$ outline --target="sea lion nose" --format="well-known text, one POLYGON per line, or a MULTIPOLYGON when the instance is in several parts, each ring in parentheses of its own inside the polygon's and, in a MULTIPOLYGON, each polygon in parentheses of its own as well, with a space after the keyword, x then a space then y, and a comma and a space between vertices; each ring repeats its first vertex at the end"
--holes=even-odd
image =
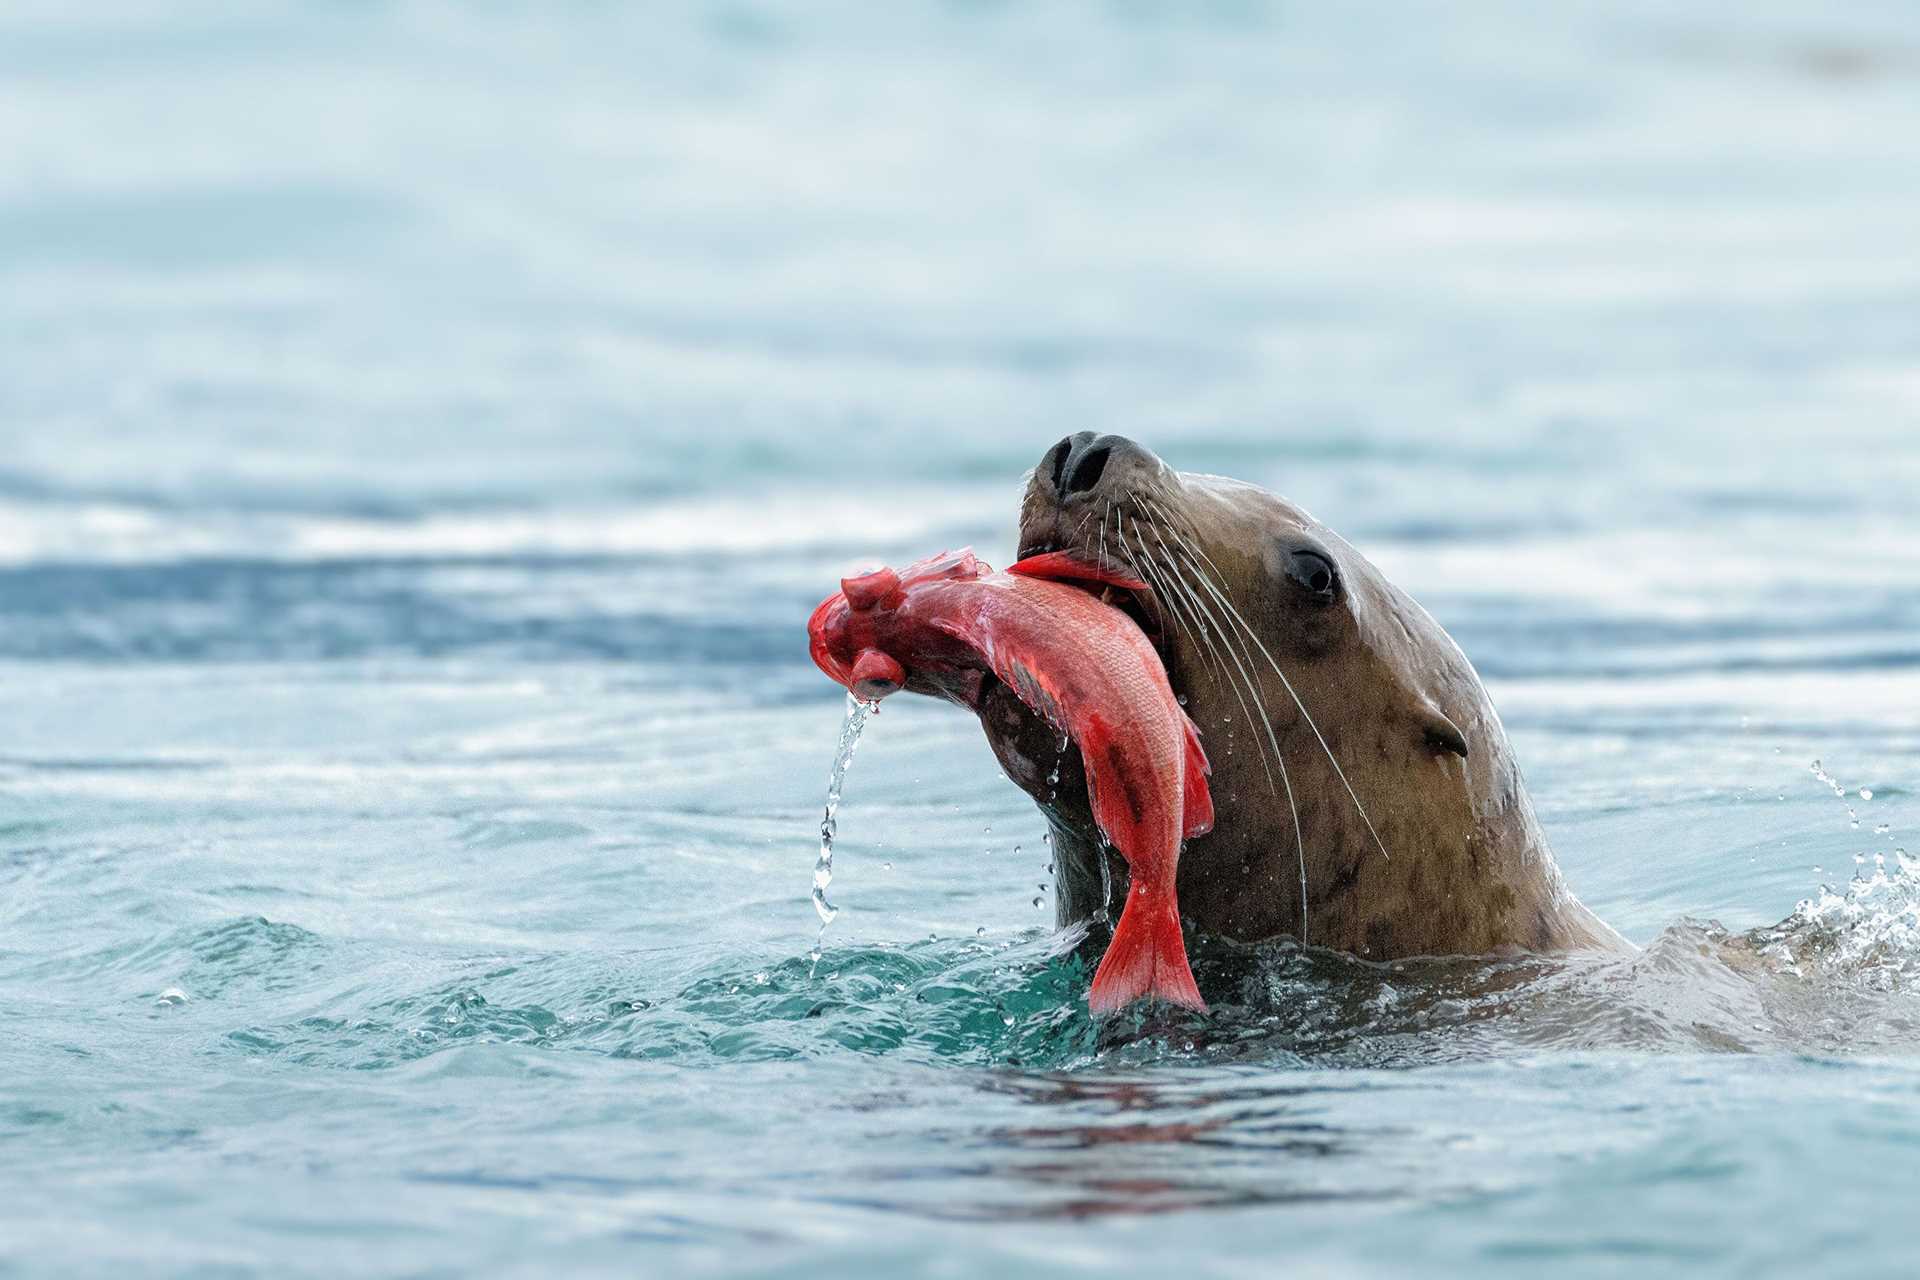
POLYGON ((1043 458, 1041 470, 1050 477, 1057 496, 1061 498, 1092 492, 1110 472, 1117 474, 1114 463, 1125 458, 1150 456, 1145 449, 1126 437, 1083 431, 1064 438, 1043 458))

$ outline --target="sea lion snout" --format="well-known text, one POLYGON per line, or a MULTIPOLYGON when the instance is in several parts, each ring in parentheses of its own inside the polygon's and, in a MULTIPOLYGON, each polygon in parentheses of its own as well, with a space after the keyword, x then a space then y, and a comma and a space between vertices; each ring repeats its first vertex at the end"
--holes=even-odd
POLYGON ((1061 439, 1043 458, 1035 473, 1058 503, 1125 491, 1143 469, 1158 470, 1164 465, 1150 450, 1123 436, 1082 431, 1061 439))

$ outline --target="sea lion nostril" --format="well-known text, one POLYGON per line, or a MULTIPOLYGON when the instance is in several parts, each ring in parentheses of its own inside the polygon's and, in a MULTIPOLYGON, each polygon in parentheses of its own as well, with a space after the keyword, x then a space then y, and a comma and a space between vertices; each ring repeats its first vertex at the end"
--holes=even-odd
POLYGON ((1081 431, 1068 436, 1059 441, 1042 459, 1040 469, 1049 476, 1056 495, 1064 495, 1067 491, 1065 487, 1067 473, 1078 452, 1083 450, 1097 437, 1093 431, 1081 431))
POLYGON ((1097 485, 1111 456, 1111 446, 1105 442, 1078 452, 1073 458, 1060 491, 1064 494, 1089 491, 1097 485))
POLYGON ((1063 439, 1050 449, 1041 461, 1040 470, 1049 477, 1055 492, 1059 492, 1067 459, 1071 454, 1073 441, 1071 436, 1063 439))

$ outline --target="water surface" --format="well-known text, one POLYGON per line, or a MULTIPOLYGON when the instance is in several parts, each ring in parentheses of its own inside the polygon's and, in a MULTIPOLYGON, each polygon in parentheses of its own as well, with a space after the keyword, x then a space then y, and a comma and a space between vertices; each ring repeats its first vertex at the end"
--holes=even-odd
POLYGON ((1900 1273, 1911 1256, 1903 1204, 1920 1137, 1914 888, 1894 851, 1920 847, 1920 24, 1907 7, 1412 5, 750 6, 86 6, 0 7, 0 1270, 400 1274, 576 1270, 841 1274, 1309 1271, 1900 1273), (1218 1017, 1093 1026, 1083 964, 1054 932, 1040 823, 963 715, 896 699, 869 725, 838 816, 832 922, 816 967, 809 879, 842 701, 805 658, 806 610, 849 568, 967 543, 1003 564, 1023 471, 1064 432, 1125 431, 1180 465, 1275 485, 1344 533, 1439 617, 1488 678, 1571 886, 1645 951, 1612 963, 1452 960, 1381 969, 1318 952, 1206 953, 1218 1017))

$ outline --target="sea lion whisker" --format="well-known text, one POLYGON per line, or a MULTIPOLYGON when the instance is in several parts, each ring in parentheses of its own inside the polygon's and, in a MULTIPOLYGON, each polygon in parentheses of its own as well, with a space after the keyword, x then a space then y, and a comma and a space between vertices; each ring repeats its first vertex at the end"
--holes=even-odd
POLYGON ((1190 619, 1177 593, 1168 586, 1166 580, 1171 567, 1156 562, 1144 538, 1140 538, 1137 552, 1128 544, 1138 574, 1146 580, 1168 615, 1180 630, 1189 636, 1209 666, 1214 670, 1216 679, 1225 682, 1225 673, 1212 640, 1196 616, 1190 619))
POLYGON ((1225 683, 1225 674, 1219 655, 1219 641, 1214 631, 1210 631, 1198 614, 1190 609, 1183 612, 1181 608, 1181 593, 1161 588, 1159 579, 1174 579, 1177 586, 1176 569, 1169 561, 1154 558, 1152 550, 1138 532, 1140 521, 1136 519, 1137 552, 1129 545, 1137 572, 1154 580, 1155 591, 1174 619, 1191 638, 1221 682, 1225 683))
MULTIPOLYGON (((1192 592, 1192 588, 1179 578, 1177 566, 1170 566, 1176 581, 1188 595, 1190 607, 1204 611, 1217 631, 1224 632, 1228 638, 1228 650, 1260 714, 1258 723, 1264 731, 1267 744, 1271 745, 1273 762, 1279 768, 1296 834, 1296 849, 1299 878, 1301 923, 1300 942, 1303 947, 1308 943, 1308 881, 1304 852, 1304 837, 1294 790, 1272 727, 1271 718, 1261 694, 1235 649, 1246 653, 1244 644, 1228 629, 1222 626, 1213 611, 1192 592)), ((1255 743, 1265 769, 1270 793, 1273 789, 1272 769, 1267 766, 1267 748, 1256 735, 1255 743)), ((1254 717, 1236 686, 1228 682, 1245 715, 1251 721, 1254 717)), ((1156 538, 1161 538, 1161 529, 1149 518, 1156 538)), ((1169 550, 1162 539, 1162 551, 1169 550)), ((1252 662, 1248 651, 1245 661, 1252 662)))
POLYGON ((1304 853, 1304 837, 1295 794, 1263 697, 1246 666, 1252 656, 1232 630, 1221 624, 1216 614, 1185 582, 1157 522, 1149 515, 1147 523, 1166 558, 1162 566, 1177 592, 1185 595, 1188 610, 1206 620, 1198 623, 1200 631, 1225 638, 1228 654, 1246 688, 1246 697, 1242 697, 1240 683, 1224 679, 1249 723, 1257 723, 1266 740, 1256 733, 1255 742, 1271 793, 1277 793, 1273 783, 1273 767, 1278 767, 1296 834, 1296 853, 1299 872, 1302 946, 1306 944, 1308 935, 1307 912, 1309 893, 1304 853), (1247 703, 1249 696, 1259 713, 1257 717, 1247 703), (1272 764, 1268 763, 1270 749, 1272 764))
MULTIPOLYGON (((1231 628, 1224 626, 1212 609, 1201 600, 1182 576, 1179 565, 1175 562, 1173 549, 1167 546, 1166 535, 1170 530, 1176 540, 1184 541, 1178 529, 1160 512, 1159 518, 1149 514, 1147 523, 1160 547, 1168 573, 1187 601, 1189 609, 1199 621, 1200 630, 1216 650, 1223 641, 1229 646, 1240 644, 1238 637, 1231 628)), ((1249 692, 1266 722, 1270 723, 1270 716, 1257 686, 1249 684, 1249 692)), ((1159 512, 1157 505, 1151 510, 1159 512)))
POLYGON ((1070 545, 1084 545, 1082 539, 1086 525, 1095 513, 1090 508, 1080 519, 1076 525, 1070 541, 1070 545))
POLYGON ((1190 524, 1164 504, 1154 499, 1143 497, 1142 504, 1147 507, 1160 526, 1174 535, 1179 542, 1190 550, 1196 550, 1196 535, 1190 524))
MULTIPOLYGON (((1179 565, 1174 560, 1157 525, 1151 525, 1165 559, 1161 562, 1166 575, 1177 589, 1176 596, 1183 597, 1200 633, 1205 636, 1216 655, 1223 644, 1229 657, 1234 660, 1255 708, 1260 712, 1259 722, 1273 746, 1274 760, 1284 769, 1277 742, 1271 732, 1271 718, 1262 695, 1235 651, 1240 642, 1232 630, 1222 625, 1215 614, 1181 577, 1179 565)), ((1255 718, 1242 700, 1242 710, 1251 722, 1255 718)), ((1256 748, 1264 751, 1256 734, 1256 748)), ((1215 656, 1216 669, 1224 672, 1215 656)), ((1270 786, 1272 779, 1270 768, 1268 774, 1270 786)))
MULTIPOLYGON (((1144 538, 1136 533, 1140 546, 1140 557, 1147 567, 1157 570, 1156 591, 1174 615, 1182 618, 1183 627, 1192 637, 1221 683, 1229 683, 1228 674, 1220 658, 1222 629, 1200 609, 1189 588, 1179 579, 1179 568, 1167 556, 1156 557, 1144 538)), ((1156 527, 1151 529, 1164 554, 1166 542, 1156 527)), ((1142 523, 1136 519, 1136 531, 1142 523)), ((1248 711, 1243 701, 1243 714, 1248 711)), ((1239 688, 1233 687, 1237 697, 1239 688)))
POLYGON ((1300 695, 1257 633, 1214 583, 1195 566, 1197 579, 1221 605, 1259 651, 1282 684, 1311 729, 1383 857, 1390 861, 1391 857, 1358 796, 1300 695))
MULTIPOLYGON (((1142 536, 1137 552, 1129 542, 1128 548, 1138 573, 1147 580, 1169 615, 1183 632, 1191 636, 1211 666, 1219 683, 1226 685, 1239 703, 1244 717, 1251 723, 1256 721, 1240 688, 1219 658, 1218 642, 1212 637, 1218 634, 1217 624, 1211 633, 1190 603, 1183 607, 1180 591, 1167 585, 1175 571, 1174 566, 1157 562, 1142 536)), ((1277 792, 1273 785, 1273 772, 1264 747, 1256 734, 1255 742, 1271 791, 1277 792)), ((1258 705, 1258 692, 1249 685, 1249 690, 1258 705)))
POLYGON ((1137 539, 1138 545, 1128 539, 1124 524, 1124 514, 1116 509, 1115 514, 1116 541, 1126 555, 1131 575, 1145 581, 1161 608, 1176 627, 1191 634, 1197 646, 1200 642, 1198 635, 1189 631, 1185 619, 1173 608, 1166 592, 1160 587, 1156 569, 1144 539, 1137 539))
POLYGON ((1110 518, 1115 512, 1114 504, 1109 500, 1104 506, 1100 523, 1099 563, 1103 569, 1109 568, 1107 548, 1107 528, 1110 518))

